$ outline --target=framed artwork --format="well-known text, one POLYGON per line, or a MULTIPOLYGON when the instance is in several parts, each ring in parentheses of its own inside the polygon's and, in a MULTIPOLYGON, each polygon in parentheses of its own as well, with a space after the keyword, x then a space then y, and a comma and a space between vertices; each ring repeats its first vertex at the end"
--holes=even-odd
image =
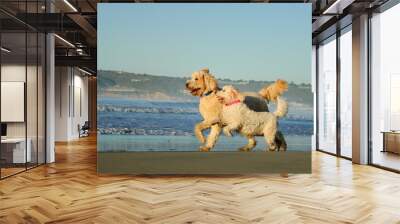
POLYGON ((98 173, 136 174, 229 174, 252 173, 311 173, 311 137, 313 133, 313 96, 311 82, 311 4, 195 4, 191 3, 167 4, 113 4, 101 3, 98 8, 98 173))

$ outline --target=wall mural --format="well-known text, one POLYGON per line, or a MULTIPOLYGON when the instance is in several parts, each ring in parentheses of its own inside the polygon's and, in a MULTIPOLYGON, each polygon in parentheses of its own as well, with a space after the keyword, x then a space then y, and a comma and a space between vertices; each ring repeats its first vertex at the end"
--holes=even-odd
POLYGON ((313 96, 311 88, 311 6, 307 4, 108 4, 99 4, 98 25, 98 171, 102 173, 204 174, 213 173, 257 173, 276 172, 307 173, 311 168, 311 136, 313 132, 313 96))

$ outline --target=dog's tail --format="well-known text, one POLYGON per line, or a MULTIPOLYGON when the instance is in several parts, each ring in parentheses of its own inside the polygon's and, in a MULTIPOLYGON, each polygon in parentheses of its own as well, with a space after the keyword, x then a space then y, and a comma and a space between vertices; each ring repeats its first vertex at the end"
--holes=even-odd
POLYGON ((273 83, 269 85, 264 87, 259 91, 259 95, 261 96, 268 101, 276 101, 278 97, 282 95, 284 92, 288 90, 288 85, 287 81, 279 79, 273 83))
POLYGON ((283 98, 278 96, 276 99, 277 103, 277 107, 275 112, 274 113, 274 114, 277 118, 281 118, 285 116, 288 112, 288 106, 287 102, 283 98))

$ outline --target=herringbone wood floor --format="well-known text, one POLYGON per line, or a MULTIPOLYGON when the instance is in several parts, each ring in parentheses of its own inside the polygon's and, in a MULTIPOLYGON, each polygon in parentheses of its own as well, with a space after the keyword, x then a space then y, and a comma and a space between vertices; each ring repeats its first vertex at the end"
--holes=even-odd
POLYGON ((373 167, 353 165, 348 161, 317 152, 313 154, 313 175, 291 175, 287 178, 276 175, 236 176, 100 176, 96 175, 96 139, 92 137, 80 141, 57 145, 57 163, 40 167, 10 178, 0 181, 0 223, 172 223, 317 223, 400 223, 400 175, 381 170, 373 167))

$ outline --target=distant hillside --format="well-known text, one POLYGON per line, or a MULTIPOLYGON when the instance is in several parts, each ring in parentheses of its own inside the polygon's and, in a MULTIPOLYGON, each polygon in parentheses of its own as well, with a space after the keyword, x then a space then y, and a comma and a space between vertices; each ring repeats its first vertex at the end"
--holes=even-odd
MULTIPOLYGON (((98 75, 99 96, 108 97, 135 98, 161 100, 180 100, 191 101, 196 99, 185 90, 185 86, 186 78, 181 78, 153 75, 129 73, 124 72, 99 70, 98 75)), ((310 84, 298 84, 290 83, 288 92, 283 96, 290 102, 294 102, 308 106, 311 106, 313 102, 313 98, 310 84)), ((221 86, 229 84, 235 86, 242 91, 255 91, 257 92, 264 86, 272 83, 273 81, 233 80, 223 79, 217 82, 221 86)))

